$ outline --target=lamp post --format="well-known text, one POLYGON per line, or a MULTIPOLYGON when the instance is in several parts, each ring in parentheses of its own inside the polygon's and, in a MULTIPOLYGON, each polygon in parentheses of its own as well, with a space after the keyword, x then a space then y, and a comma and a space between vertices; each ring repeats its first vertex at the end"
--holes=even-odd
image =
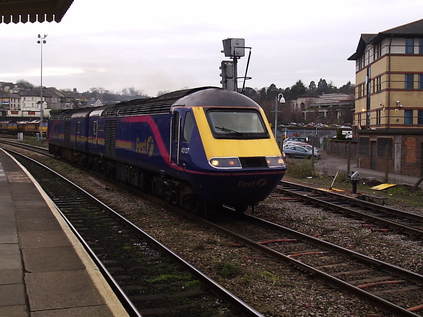
POLYGON ((40 139, 44 138, 43 137, 41 128, 42 126, 44 114, 43 107, 44 102, 43 101, 43 44, 46 44, 46 40, 47 34, 38 34, 38 38, 37 43, 40 44, 40 70, 41 68, 40 75, 40 121, 39 125, 40 131, 40 139))
POLYGON ((278 112, 278 105, 281 103, 285 103, 285 101, 284 97, 282 93, 280 93, 276 96, 275 105, 275 109, 274 111, 275 115, 274 132, 274 136, 277 143, 277 130, 278 112))

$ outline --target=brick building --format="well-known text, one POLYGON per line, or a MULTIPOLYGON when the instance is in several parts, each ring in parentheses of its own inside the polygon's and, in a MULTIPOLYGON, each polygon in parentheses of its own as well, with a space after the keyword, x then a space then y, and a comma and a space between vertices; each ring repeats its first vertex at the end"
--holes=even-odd
POLYGON ((423 19, 375 34, 361 34, 356 51, 349 59, 356 62, 355 112, 354 117, 354 133, 358 141, 358 153, 359 166, 383 171, 387 171, 414 176, 419 175, 423 176, 423 33, 423 19))

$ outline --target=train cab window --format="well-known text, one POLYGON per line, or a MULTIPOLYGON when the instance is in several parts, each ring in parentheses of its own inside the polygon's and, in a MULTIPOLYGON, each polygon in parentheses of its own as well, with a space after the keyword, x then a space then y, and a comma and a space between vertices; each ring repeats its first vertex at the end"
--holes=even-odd
POLYGON ((269 138, 269 135, 262 118, 258 111, 251 109, 210 109, 206 112, 206 116, 214 137, 216 138, 233 139, 246 139, 269 138))
POLYGON ((185 116, 184 126, 183 133, 183 141, 188 142, 190 142, 192 136, 194 125, 194 118, 192 112, 187 112, 185 116))

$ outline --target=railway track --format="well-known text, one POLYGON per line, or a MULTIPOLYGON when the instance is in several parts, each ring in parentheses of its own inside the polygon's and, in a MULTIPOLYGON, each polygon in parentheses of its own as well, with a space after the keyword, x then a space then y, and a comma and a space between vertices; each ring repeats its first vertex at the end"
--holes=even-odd
POLYGON ((377 260, 364 255, 282 226, 253 216, 232 214, 226 217, 207 221, 208 225, 213 226, 238 239, 243 243, 253 246, 281 260, 288 262, 298 269, 319 277, 342 288, 353 292, 385 309, 388 313, 392 313, 396 316, 423 316, 423 275, 412 272, 382 261, 377 260))
POLYGON ((350 217, 367 221, 377 228, 375 230, 384 231, 388 228, 399 233, 405 234, 414 239, 423 240, 423 216, 393 208, 358 199, 352 197, 290 182, 282 181, 280 186, 276 189, 276 192, 294 197, 299 200, 319 206, 331 211, 343 214, 350 217))
POLYGON ((4 144, 9 145, 20 148, 29 150, 30 151, 45 155, 50 157, 54 157, 48 152, 48 149, 43 147, 32 145, 27 144, 20 142, 9 140, 2 138, 0 138, 0 144, 4 144))
POLYGON ((15 152, 8 150, 34 176, 56 205, 59 211, 101 269, 116 293, 128 311, 133 316, 263 316, 254 310, 160 243, 129 221, 81 188, 54 171, 32 159, 15 152))
MULTIPOLYGON (((301 270, 320 277, 336 285, 354 292, 366 299, 379 305, 396 316, 423 316, 423 276, 371 258, 324 241, 314 238, 255 217, 245 216, 241 217, 231 217, 229 222, 225 217, 224 223, 218 220, 208 223, 246 243, 290 263, 301 270), (238 228, 243 228, 241 233, 238 228)), ((336 195, 340 204, 334 203, 332 197, 333 210, 338 210, 339 205, 344 205, 350 217, 352 206, 346 207, 347 203, 344 195, 336 195)), ((313 187, 305 196, 316 198, 320 201, 319 194, 313 187)), ((303 190, 291 190, 296 198, 303 190)), ((353 206, 359 206, 367 202, 355 201, 353 206)), ((395 210, 384 205, 382 209, 395 210)), ((416 235, 414 231, 406 233, 416 235)), ((296 185, 291 183, 292 188, 296 185)))

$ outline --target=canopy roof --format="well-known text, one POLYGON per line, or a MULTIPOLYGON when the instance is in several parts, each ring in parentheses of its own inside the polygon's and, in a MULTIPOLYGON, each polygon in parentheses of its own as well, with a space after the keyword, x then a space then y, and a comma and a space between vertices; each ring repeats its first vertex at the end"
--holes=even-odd
POLYGON ((11 22, 16 23, 24 23, 29 22, 33 23, 37 21, 41 23, 46 21, 49 22, 53 21, 60 22, 63 17, 73 2, 73 0, 0 0, 0 23, 5 23, 7 24, 11 22))

